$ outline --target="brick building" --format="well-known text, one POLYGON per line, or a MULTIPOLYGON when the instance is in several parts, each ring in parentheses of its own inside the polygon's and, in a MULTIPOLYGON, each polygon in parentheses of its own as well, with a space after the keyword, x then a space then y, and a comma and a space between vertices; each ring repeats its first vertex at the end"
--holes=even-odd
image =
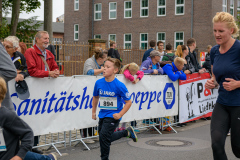
POLYGON ((146 49, 150 40, 161 40, 168 43, 174 44, 174 49, 179 44, 185 44, 188 39, 192 37, 196 39, 198 49, 202 51, 207 49, 206 48, 208 44, 215 45, 215 41, 213 35, 213 30, 212 19, 216 12, 226 11, 232 14, 236 17, 237 12, 240 8, 240 0, 80 0, 65 0, 64 29, 64 40, 67 41, 86 42, 90 39, 94 38, 98 38, 106 40, 115 40, 118 44, 118 46, 122 46, 126 48, 130 47, 146 49))

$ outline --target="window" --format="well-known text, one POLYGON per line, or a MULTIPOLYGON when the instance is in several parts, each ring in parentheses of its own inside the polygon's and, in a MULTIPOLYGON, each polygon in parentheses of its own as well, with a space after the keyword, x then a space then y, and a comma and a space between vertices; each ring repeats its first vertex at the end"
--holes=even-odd
POLYGON ((162 41, 164 44, 164 49, 165 47, 165 34, 166 36, 165 32, 158 32, 157 35, 157 42, 160 41, 162 41))
POLYGON ((184 15, 184 0, 175 0, 175 15, 184 15))
POLYGON ((132 18, 132 1, 125 1, 124 4, 124 18, 132 18))
POLYGON ((157 9, 158 9, 157 14, 159 16, 166 16, 166 0, 158 0, 158 4, 157 9))
POLYGON ((62 42, 62 38, 54 38, 54 43, 52 44, 60 46, 59 47, 59 49, 62 49, 62 44, 61 46, 62 42))
MULTIPOLYGON (((116 43, 116 34, 109 34, 109 42, 111 39, 111 41, 115 41, 116 43)), ((109 43, 109 48, 110 46, 110 42, 109 43)))
POLYGON ((75 0, 74 3, 74 11, 78 11, 79 9, 79 0, 75 0))
POLYGON ((101 35, 94 35, 94 39, 101 39, 101 35))
POLYGON ((101 20, 102 16, 102 4, 100 3, 96 4, 95 3, 94 12, 94 20, 96 21, 97 20, 101 20))
POLYGON ((174 43, 174 48, 176 49, 178 45, 183 45, 184 43, 184 32, 175 32, 174 43))
POLYGON ((117 3, 115 2, 110 2, 109 5, 109 19, 116 19, 117 17, 117 3))
POLYGON ((230 14, 234 16, 234 0, 230 0, 230 14))
POLYGON ((79 26, 80 25, 76 24, 74 26, 74 41, 78 41, 79 39, 79 26))
POLYGON ((227 12, 227 0, 223 0, 222 5, 222 10, 223 12, 227 12))
POLYGON ((146 33, 140 33, 140 49, 147 49, 148 47, 148 34, 146 33))
POLYGON ((132 45, 132 35, 130 34, 124 34, 124 49, 131 49, 132 45))
POLYGON ((240 16, 240 0, 237 0, 237 16, 240 16))
POLYGON ((148 0, 140 0, 140 17, 148 17, 148 0))

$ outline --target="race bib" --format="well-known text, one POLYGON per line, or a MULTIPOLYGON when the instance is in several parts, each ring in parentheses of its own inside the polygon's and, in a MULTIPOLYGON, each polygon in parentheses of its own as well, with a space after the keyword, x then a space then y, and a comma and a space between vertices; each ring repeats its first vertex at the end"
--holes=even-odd
POLYGON ((113 110, 117 110, 117 97, 100 97, 100 108, 102 109, 113 110))
POLYGON ((1 127, 0 129, 0 152, 3 151, 7 151, 4 138, 3 133, 3 131, 1 127))

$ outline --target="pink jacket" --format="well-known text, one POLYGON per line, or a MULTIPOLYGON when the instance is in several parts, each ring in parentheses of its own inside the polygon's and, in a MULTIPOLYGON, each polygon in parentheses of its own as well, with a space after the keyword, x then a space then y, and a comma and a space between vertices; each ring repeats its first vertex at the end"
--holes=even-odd
MULTIPOLYGON (((126 69, 123 74, 124 74, 125 78, 129 79, 131 82, 134 81, 134 75, 133 77, 128 69, 126 69)), ((140 71, 139 71, 135 74, 139 76, 136 77, 139 78, 140 81, 144 75, 144 72, 140 71)))

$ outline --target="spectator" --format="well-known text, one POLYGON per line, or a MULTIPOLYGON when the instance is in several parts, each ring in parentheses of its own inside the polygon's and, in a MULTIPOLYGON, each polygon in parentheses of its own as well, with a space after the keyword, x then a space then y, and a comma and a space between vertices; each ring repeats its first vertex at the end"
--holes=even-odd
POLYGON ((183 72, 186 74, 192 74, 195 70, 194 66, 193 65, 191 59, 190 61, 190 56, 188 56, 188 52, 189 52, 187 47, 184 45, 179 45, 177 46, 177 50, 175 54, 175 55, 181 58, 185 59, 185 63, 183 68, 183 72))
POLYGON ((104 63, 104 62, 107 58, 108 51, 106 50, 102 50, 101 48, 97 47, 96 47, 94 52, 96 53, 92 56, 93 57, 87 59, 84 64, 83 74, 86 75, 98 75, 102 74, 102 73, 104 69, 104 67, 102 66, 104 63))
MULTIPOLYGON (((161 54, 165 55, 164 48, 164 43, 162 41, 158 41, 157 44, 158 50, 161 54)), ((161 62, 163 57, 164 56, 161 56, 160 61, 161 62)))
POLYGON ((172 81, 175 81, 179 79, 182 80, 186 80, 186 75, 182 70, 184 66, 184 64, 186 60, 182 58, 178 57, 177 57, 173 60, 175 61, 171 63, 173 64, 167 64, 163 67, 164 73, 166 73, 172 81))
POLYGON ((202 73, 206 72, 206 69, 201 67, 198 62, 197 57, 197 53, 194 51, 196 47, 196 40, 194 38, 190 38, 189 40, 188 38, 187 44, 189 51, 189 53, 190 59, 195 69, 194 73, 195 72, 202 73))
POLYGON ((176 56, 175 55, 172 51, 172 46, 169 42, 166 46, 166 52, 163 57, 161 63, 161 67, 162 67, 167 64, 171 64, 174 60, 176 56))
POLYGON ((142 61, 143 63, 146 59, 147 61, 147 59, 150 55, 150 52, 153 51, 156 45, 156 41, 155 40, 151 40, 149 44, 151 48, 146 51, 143 56, 142 61))
POLYGON ((162 54, 158 51, 155 50, 151 51, 150 55, 142 64, 140 68, 140 70, 144 72, 144 74, 153 74, 155 75, 162 74, 164 73, 161 67, 160 66, 160 57, 164 54, 162 54))
POLYGON ((205 61, 203 65, 203 69, 204 67, 208 72, 209 70, 210 75, 212 73, 211 70, 211 64, 210 57, 210 53, 212 46, 210 45, 207 46, 207 51, 208 51, 206 55, 205 56, 205 61))
POLYGON ((122 74, 124 74, 125 78, 129 80, 134 84, 135 84, 141 80, 144 75, 145 74, 141 71, 139 71, 139 66, 135 63, 131 63, 126 65, 122 68, 121 73, 122 74), (137 78, 135 79, 134 80, 134 75, 137 75, 137 78))
POLYGON ((49 36, 48 32, 44 31, 39 31, 35 36, 35 42, 36 44, 31 48, 27 49, 25 56, 28 68, 28 73, 29 71, 30 76, 35 77, 43 78, 44 77, 50 77, 57 78, 59 75, 59 70, 57 64, 54 59, 54 55, 48 50, 45 49, 48 47, 49 40, 49 36))
POLYGON ((50 43, 46 49, 50 51, 54 56, 55 62, 56 60, 56 53, 54 45, 51 44, 50 43))
POLYGON ((17 51, 23 54, 24 55, 27 49, 27 47, 25 43, 23 42, 19 42, 19 47, 17 51))
MULTIPOLYGON (((1 56, 0 65, 0 76, 3 77, 7 84, 9 80, 11 80, 15 78, 17 74, 16 68, 15 67, 11 60, 10 56, 9 56, 1 42, 0 43, 0 58, 1 56)), ((6 107, 14 112, 16 112, 15 111, 9 92, 9 90, 7 90, 6 96, 4 100, 2 101, 2 105, 6 106, 6 107)), ((7 87, 8 89, 8 86, 7 87)))
POLYGON ((44 160, 42 159, 51 160, 57 160, 56 156, 52 153, 47 156, 38 154, 31 152, 33 141, 33 132, 31 128, 21 119, 16 114, 12 112, 3 105, 2 102, 5 97, 7 90, 6 82, 5 82, 3 78, 0 77, 0 131, 3 136, 3 139, 0 139, 2 143, 1 144, 2 146, 5 142, 6 151, 1 151, 0 154, 0 159, 3 160, 35 160, 44 160))
POLYGON ((111 41, 110 39, 109 43, 110 41, 110 49, 108 51, 108 57, 115 58, 119 59, 120 61, 121 62, 122 62, 122 58, 121 60, 120 55, 117 49, 116 50, 117 44, 115 41, 111 41))
POLYGON ((16 82, 21 81, 22 81, 28 76, 29 76, 27 69, 26 60, 22 53, 21 53, 17 51, 19 47, 19 39, 15 36, 8 36, 8 37, 4 39, 4 46, 7 52, 10 56, 17 70, 17 77, 15 78, 16 82))

